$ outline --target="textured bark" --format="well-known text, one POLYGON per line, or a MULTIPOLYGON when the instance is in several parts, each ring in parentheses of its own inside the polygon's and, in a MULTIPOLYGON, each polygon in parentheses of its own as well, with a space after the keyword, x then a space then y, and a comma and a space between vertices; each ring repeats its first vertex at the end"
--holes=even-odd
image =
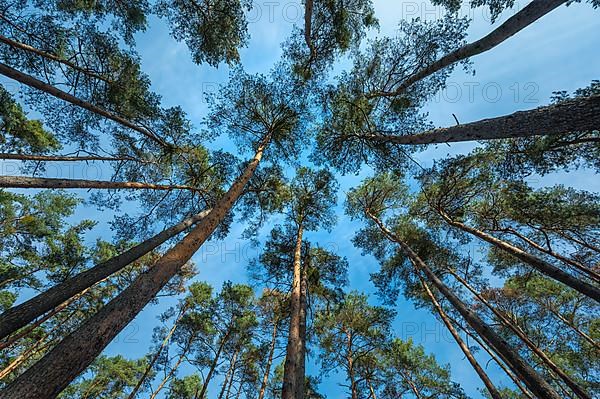
POLYGON ((282 393, 282 399, 304 399, 304 376, 302 376, 302 384, 299 384, 300 377, 299 375, 304 369, 302 353, 303 339, 301 332, 301 317, 302 310, 301 295, 302 287, 302 275, 301 254, 303 230, 301 225, 297 232, 293 264, 293 277, 290 307, 290 322, 288 339, 284 369, 282 393))
POLYGON ((273 361, 274 353, 277 341, 278 325, 278 320, 275 320, 271 339, 271 343, 263 377, 261 385, 259 392, 258 399, 262 399, 264 398, 269 379, 271 366, 273 361))
POLYGON ((313 0, 305 0, 304 25, 304 37, 310 53, 310 58, 309 65, 316 57, 316 50, 312 41, 312 21, 313 11, 314 5, 313 0))
POLYGON ((455 328, 450 319, 427 284, 422 278, 420 273, 417 273, 421 281, 421 283, 437 312, 447 329, 448 329, 469 362, 476 372, 488 391, 492 399, 502 399, 501 395, 487 374, 476 359, 471 351, 458 332, 455 328))
POLYGON ((378 226, 383 233, 393 242, 397 243, 400 247, 402 251, 409 259, 418 272, 424 273, 427 278, 435 287, 451 304, 465 320, 501 357, 511 368, 534 394, 541 398, 548 399, 562 399, 548 382, 547 382, 500 336, 457 296, 453 292, 408 245, 387 228, 379 219, 367 212, 367 214, 378 226))
POLYGON ((399 136, 393 135, 376 135, 366 136, 367 140, 404 145, 417 145, 426 144, 501 139, 559 134, 566 134, 572 132, 591 131, 600 129, 600 96, 591 96, 566 101, 561 103, 537 108, 532 110, 516 112, 512 114, 444 128, 440 128, 416 134, 399 136))
POLYGON ((549 358, 544 351, 543 351, 529 339, 529 338, 515 323, 508 319, 499 311, 494 307, 473 287, 464 279, 452 270, 449 270, 450 274, 466 288, 498 318, 503 326, 509 329, 523 341, 527 347, 541 359, 543 364, 550 370, 556 374, 580 399, 592 399, 590 395, 572 379, 549 358))
POLYGON ((110 259, 91 268, 55 286, 23 303, 12 308, 0 315, 0 338, 3 338, 31 322, 36 318, 68 301, 72 297, 105 279, 156 248, 161 244, 202 220, 209 214, 211 210, 205 210, 165 230, 151 238, 110 259))
POLYGON ((186 312, 187 308, 185 306, 180 312, 172 327, 167 334, 163 340, 160 346, 145 369, 143 374, 136 384, 136 385, 128 396, 128 399, 135 399, 137 393, 155 365, 164 349, 168 344, 171 337, 175 331, 177 327, 179 322, 184 316, 186 312))
POLYGON ((267 134, 259 144, 255 155, 230 188, 211 211, 190 233, 158 260, 153 267, 136 278, 129 287, 124 290, 59 344, 48 354, 4 389, 2 399, 54 398, 94 360, 110 342, 155 296, 181 269, 185 264, 225 218, 236 201, 242 194, 246 185, 253 175, 271 138, 271 134, 267 134))
POLYGON ((0 188, 18 188, 65 189, 111 189, 115 190, 126 189, 138 189, 161 190, 169 191, 174 190, 187 190, 197 192, 205 192, 193 186, 179 185, 165 185, 137 182, 122 182, 89 180, 69 179, 51 178, 44 178, 20 176, 0 176, 0 188))
POLYGON ((541 273, 556 280, 589 297, 600 303, 600 288, 579 279, 549 263, 507 242, 492 236, 482 231, 469 226, 465 224, 454 220, 442 211, 439 212, 443 219, 450 225, 475 236, 503 250, 516 258, 529 265, 541 273))
POLYGON ((568 0, 533 0, 526 6, 493 31, 484 37, 474 42, 467 44, 460 48, 444 56, 438 60, 405 79, 393 92, 375 93, 372 96, 396 96, 401 94, 411 85, 451 65, 476 55, 478 55, 495 47, 555 9, 561 5, 568 2, 568 0))
POLYGON ((16 70, 3 63, 0 63, 0 74, 1 74, 28 86, 44 92, 65 101, 94 113, 140 133, 161 146, 169 149, 173 146, 166 142, 147 129, 137 125, 122 117, 83 100, 76 97, 53 86, 43 82, 31 76, 16 70))

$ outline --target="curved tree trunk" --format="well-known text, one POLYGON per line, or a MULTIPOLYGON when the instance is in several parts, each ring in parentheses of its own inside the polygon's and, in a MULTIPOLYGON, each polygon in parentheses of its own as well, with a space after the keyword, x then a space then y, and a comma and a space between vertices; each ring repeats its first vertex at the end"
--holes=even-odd
POLYGON ((589 297, 600 303, 600 288, 597 287, 583 281, 537 257, 505 241, 501 240, 473 227, 468 226, 465 224, 454 220, 442 211, 438 210, 441 217, 450 225, 475 236, 499 248, 532 267, 541 273, 556 280, 589 297))
POLYGON ((293 264, 293 277, 290 308, 290 320, 288 340, 284 368, 282 395, 282 399, 304 399, 304 383, 299 385, 299 375, 305 367, 300 363, 304 360, 301 355, 303 343, 302 342, 303 338, 301 334, 302 292, 302 275, 301 254, 303 230, 302 226, 299 226, 297 232, 293 264))
POLYGON ((205 192, 193 186, 179 185, 165 185, 140 182, 122 182, 89 180, 69 179, 53 178, 43 178, 20 176, 0 176, 0 188, 24 188, 28 189, 32 188, 51 189, 111 189, 115 190, 124 189, 139 189, 162 190, 168 191, 177 190, 187 190, 197 192, 205 192))
POLYGON ((5 337, 31 322, 36 318, 68 301, 72 297, 105 279, 156 248, 161 244, 202 220, 209 214, 211 210, 205 210, 159 233, 153 237, 108 260, 93 267, 55 286, 23 303, 12 308, 0 315, 0 339, 5 337))
POLYGON ((28 86, 44 92, 74 105, 78 106, 140 133, 160 146, 164 148, 170 148, 173 146, 166 142, 152 132, 143 127, 137 125, 122 117, 76 97, 53 86, 43 82, 31 76, 16 70, 3 63, 0 63, 0 74, 1 74, 28 86))
POLYGON ((277 341, 278 326, 278 322, 276 319, 273 327, 273 331, 271 339, 271 343, 263 377, 261 385, 259 392, 258 399, 262 399, 264 398, 269 379, 270 371, 272 364, 275 349, 277 341))
POLYGON ((405 79, 393 92, 375 93, 371 96, 396 96, 401 94, 411 85, 451 65, 471 57, 485 52, 495 47, 555 9, 561 5, 568 2, 568 0, 533 0, 526 6, 493 31, 484 37, 474 42, 467 44, 460 48, 444 56, 438 60, 405 79))
POLYGON ((415 268, 426 276, 428 279, 436 288, 452 305, 471 327, 489 343, 492 348, 498 353, 522 380, 533 393, 541 398, 548 399, 561 399, 551 385, 547 382, 501 337, 488 325, 451 290, 408 245, 387 228, 380 220, 373 215, 367 212, 367 216, 371 218, 388 238, 399 245, 403 253, 408 257, 415 268))
POLYGON ((544 351, 543 351, 529 339, 529 338, 515 323, 508 319, 485 299, 481 294, 464 279, 452 270, 448 270, 450 274, 466 288, 481 302, 499 319, 503 326, 509 329, 523 341, 529 349, 539 357, 544 365, 553 372, 581 399, 592 399, 590 395, 549 358, 544 351))
MULTIPOLYGON (((365 136, 366 140, 405 145, 414 145, 484 140, 502 139, 545 135, 566 134, 570 132, 599 130, 600 126, 600 96, 592 96, 570 100, 556 104, 525 111, 516 112, 512 114, 444 128, 440 128, 420 133, 409 135, 375 135, 365 136)), ((600 138, 591 138, 590 141, 599 142, 600 138)))
POLYGON ((448 329, 469 362, 476 372, 488 391, 492 399, 503 399, 501 395, 487 374, 476 359, 468 346, 460 336, 458 332, 455 328, 450 319, 427 284, 418 272, 418 276, 424 289, 431 301, 447 329, 448 329))
POLYGON ((242 195, 246 185, 253 175, 271 138, 271 133, 268 133, 259 144, 255 155, 238 178, 210 212, 190 233, 158 260, 153 267, 139 276, 124 290, 59 344, 43 358, 4 389, 4 399, 47 398, 54 398, 74 379, 87 368, 110 342, 155 296, 181 269, 185 264, 225 218, 237 200, 242 195))

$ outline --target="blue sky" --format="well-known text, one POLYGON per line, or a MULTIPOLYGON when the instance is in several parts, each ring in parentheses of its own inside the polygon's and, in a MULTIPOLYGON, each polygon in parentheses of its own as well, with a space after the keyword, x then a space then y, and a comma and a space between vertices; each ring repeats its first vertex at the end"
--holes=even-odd
MULTIPOLYGON (((472 59, 476 76, 467 75, 460 68, 451 75, 449 87, 426 107, 433 122, 440 126, 455 124, 452 114, 456 114, 461 123, 505 114, 546 104, 553 90, 573 90, 588 85, 591 80, 599 78, 600 54, 600 10, 593 10, 588 4, 575 4, 568 7, 562 6, 493 50, 472 59)), ((217 69, 193 64, 186 46, 171 39, 164 21, 151 18, 149 29, 136 37, 144 72, 150 76, 154 91, 161 94, 165 106, 181 105, 198 128, 207 112, 205 93, 218 90, 218 85, 227 81, 228 69, 225 65, 217 69)), ((267 72, 281 56, 280 43, 288 36, 294 23, 302 23, 302 5, 296 1, 257 0, 250 16, 250 39, 248 47, 241 51, 242 66, 249 72, 267 72)), ((400 301, 397 308, 396 333, 402 338, 411 338, 437 356, 439 362, 450 364, 453 376, 473 398, 479 398, 481 383, 442 325, 424 311, 415 309, 410 302, 400 301)), ((245 226, 235 225, 224 241, 207 243, 193 258, 200 273, 196 278, 220 286, 224 281, 247 282, 246 266, 249 259, 258 255, 257 250, 239 237, 245 226)), ((360 182, 362 176, 340 176, 339 222, 331 232, 309 233, 308 239, 334 249, 349 259, 350 288, 370 293, 372 303, 378 303, 368 276, 379 268, 373 258, 363 257, 350 241, 360 224, 345 217, 342 208, 344 193, 360 182)), ((122 354, 129 357, 141 357, 147 352, 152 328, 159 323, 155 316, 175 301, 162 299, 160 304, 148 307, 106 350, 107 354, 122 354)), ((424 1, 373 0, 381 29, 369 35, 394 35, 398 22, 403 18, 420 17, 424 19, 439 17, 443 11, 424 1)), ((563 184, 600 192, 600 180, 589 171, 554 174, 532 182, 534 185, 563 184)), ((88 237, 91 243, 97 237, 110 238, 108 223, 113 215, 86 206, 79 208, 77 218, 92 218, 100 222, 88 237)), ((506 11, 493 27, 484 9, 464 10, 473 19, 469 39, 479 38, 515 11, 506 11)), ((424 166, 445 155, 469 151, 475 144, 435 145, 416 157, 424 166)), ((71 169, 70 164, 48 174, 72 177, 107 178, 109 172, 96 165, 71 169)), ((340 376, 323 379, 321 390, 329 399, 345 398, 345 392, 337 384, 340 376)), ((489 369, 492 379, 501 385, 508 379, 490 364, 489 369)), ((228 140, 222 139, 209 146, 234 151, 228 140)), ((219 384, 214 380, 208 396, 213 396, 219 384)), ((318 374, 318 368, 309 365, 309 373, 318 374)), ((342 70, 348 64, 342 61, 335 70, 342 70)), ((1 172, 9 175, 4 162, 1 172)), ((270 230, 268 226, 262 230, 262 237, 270 230)), ((528 2, 521 0, 515 9, 528 2)))

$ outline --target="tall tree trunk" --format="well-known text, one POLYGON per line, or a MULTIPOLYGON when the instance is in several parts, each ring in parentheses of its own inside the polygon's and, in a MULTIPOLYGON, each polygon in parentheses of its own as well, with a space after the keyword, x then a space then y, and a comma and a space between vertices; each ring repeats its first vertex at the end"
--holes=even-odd
POLYGON ((211 363, 208 374, 203 382, 202 388, 199 394, 199 398, 204 398, 208 389, 209 384, 215 372, 219 362, 221 355, 226 343, 227 343, 231 332, 229 329, 220 340, 218 349, 211 363))
POLYGON ((0 159, 5 160, 35 161, 44 162, 77 162, 100 161, 108 161, 121 162, 128 161, 140 163, 149 163, 129 156, 99 156, 95 155, 83 156, 53 155, 24 154, 6 153, 0 153, 0 159))
POLYGON ((258 145, 255 156, 248 164, 242 173, 210 212, 190 233, 158 260, 153 267, 140 275, 124 290, 59 344, 43 358, 4 389, 4 399, 45 398, 54 398, 93 361, 119 332, 139 313, 172 278, 210 236, 227 215, 232 207, 243 192, 246 185, 253 175, 271 138, 269 132, 258 145))
POLYGON ((377 218, 367 211, 367 216, 371 218, 388 238, 399 245, 402 251, 409 259, 418 272, 424 273, 427 278, 436 288, 452 305, 474 330, 486 340, 495 351, 499 354, 535 395, 545 399, 560 399, 560 397, 548 382, 547 382, 501 337, 489 326, 471 309, 448 287, 443 282, 413 250, 403 241, 391 231, 377 218))
POLYGON ((475 236, 499 248, 537 270, 543 274, 554 279, 591 298, 600 303, 600 288, 585 282, 533 255, 505 241, 501 240, 482 231, 452 219, 443 210, 438 210, 441 217, 450 225, 475 236))
POLYGON ((458 281, 466 288, 496 316, 503 326, 509 329, 523 341, 529 349, 539 357, 544 365, 553 372, 581 399, 592 399, 591 396, 549 358, 544 351, 543 351, 529 339, 529 338, 515 323, 508 319, 485 299, 481 294, 464 279, 462 277, 452 270, 448 270, 454 277, 458 281))
POLYGON ((143 374, 134 387, 131 392, 128 396, 128 399, 133 399, 136 397, 137 393, 157 362, 164 349, 168 345, 169 341, 176 329, 179 323, 184 316, 187 310, 185 305, 181 310, 178 316, 174 322, 172 328, 168 332, 162 342, 160 346, 152 357, 145 370, 143 374))
POLYGON ((226 391, 228 393, 224 398, 228 398, 232 383, 234 375, 234 371, 237 363, 237 358, 240 348, 238 348, 234 353, 232 358, 230 362, 230 366, 226 374, 218 399, 223 399, 226 391))
POLYGON ((44 92, 53 96, 94 113, 140 133, 160 146, 164 148, 172 148, 173 146, 162 139, 152 132, 145 128, 135 124, 128 120, 122 117, 76 97, 53 86, 43 82, 31 76, 14 69, 3 63, 0 63, 0 74, 1 74, 28 86, 44 92))
MULTIPOLYGON (((305 386, 306 364, 306 342, 307 320, 308 291, 307 270, 309 266, 306 262, 302 267, 300 287, 300 296, 299 329, 300 335, 298 359, 298 370, 296 384, 302 387, 302 394, 304 395, 305 386)), ((305 262, 309 261, 307 256, 305 262)))
POLYGON ((346 354, 347 368, 348 378, 350 382, 351 399, 359 399, 358 390, 355 374, 354 365, 354 356, 352 348, 352 336, 350 331, 345 330, 347 343, 346 354))
POLYGON ((164 387, 168 381, 172 378, 175 372, 179 367, 187 355, 187 351, 189 350, 189 346, 192 340, 191 337, 186 346, 178 358, 176 362, 173 366, 161 381, 157 387, 151 394, 149 399, 155 399, 160 392, 164 387))
POLYGON ((22 338, 27 336, 35 329, 45 322, 53 317, 62 311, 74 302, 85 295, 88 292, 95 286, 108 279, 108 277, 104 279, 80 292, 80 293, 70 298, 58 306, 38 320, 34 323, 28 326, 14 335, 9 337, 6 341, 0 343, 0 349, 3 349, 12 345, 22 338))
POLYGON ((258 399, 262 399, 264 398, 269 379, 275 348, 276 348, 278 328, 278 320, 275 320, 274 322, 270 348, 269 347, 269 352, 261 385, 259 392, 258 399))
POLYGON ((401 94, 411 85, 451 65, 476 55, 478 55, 495 47, 555 9, 569 0, 533 0, 526 6, 489 34, 474 42, 467 44, 460 48, 444 56, 438 60, 405 79, 393 92, 375 93, 371 96, 396 96, 401 94))
POLYGON ((484 384, 492 399, 503 399, 501 395, 487 374, 476 359, 468 346, 461 337, 457 330, 456 330, 449 317, 429 287, 429 285, 425 282, 420 273, 417 274, 426 293, 444 324, 449 331, 469 362, 476 372, 484 384))
POLYGON ((205 210, 195 215, 185 219, 179 223, 161 232, 149 239, 110 259, 91 268, 57 285, 19 305, 12 308, 0 315, 0 338, 6 337, 45 313, 59 306, 70 298, 112 275, 156 248, 161 244, 202 220, 209 214, 211 210, 205 210))
POLYGON ((33 188, 52 189, 107 189, 111 190, 130 189, 142 189, 170 191, 175 190, 187 190, 195 192, 205 192, 197 187, 182 185, 165 185, 140 182, 122 182, 72 179, 50 178, 41 178, 21 176, 0 176, 0 188, 24 188, 29 189, 33 188))
POLYGON ((531 393, 523 386, 521 381, 517 377, 505 364, 488 345, 483 342, 481 338, 471 331, 460 324, 453 318, 449 317, 450 320, 456 325, 460 327, 465 334, 475 340, 479 346, 485 350, 488 354, 512 381, 523 394, 525 396, 529 399, 535 399, 531 393))
POLYGON ((501 229, 498 231, 505 232, 511 234, 520 239, 532 247, 541 252, 551 256, 556 259, 562 262, 571 266, 575 269, 584 274, 596 282, 600 282, 600 275, 594 271, 580 263, 574 260, 560 254, 554 251, 550 248, 547 248, 530 239, 526 236, 511 228, 506 229, 501 229))
POLYGON ((559 320, 564 324, 569 327, 573 330, 581 337, 586 341, 593 346, 600 352, 600 343, 596 342, 594 339, 568 320, 557 311, 548 306, 541 305, 546 309, 555 317, 559 320))
MULTIPOLYGON (((440 128, 420 133, 409 135, 368 135, 364 138, 368 140, 403 145, 417 145, 426 144, 514 138, 541 135, 566 134, 570 132, 599 130, 600 126, 600 96, 577 98, 556 104, 525 111, 516 112, 512 114, 444 128, 440 128)), ((591 142, 599 142, 600 138, 590 138, 591 142)))
POLYGON ((293 264, 293 277, 290 308, 290 320, 288 340, 284 368, 282 395, 282 399, 304 399, 304 384, 298 384, 299 379, 299 375, 303 368, 301 364, 302 339, 301 332, 301 309, 302 273, 301 256, 303 229, 301 225, 299 225, 297 232, 293 264))

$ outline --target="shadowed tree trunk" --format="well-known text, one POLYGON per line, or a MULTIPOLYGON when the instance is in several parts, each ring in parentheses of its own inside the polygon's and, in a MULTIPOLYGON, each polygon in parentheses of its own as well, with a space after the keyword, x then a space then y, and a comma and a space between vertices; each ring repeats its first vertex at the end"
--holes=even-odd
POLYGON ((592 399, 590 395, 574 381, 561 369, 536 345, 535 345, 516 323, 509 320, 499 311, 493 306, 473 287, 464 279, 452 270, 448 270, 450 274, 466 288, 496 316, 500 321, 502 325, 509 329, 523 341, 529 349, 539 357, 544 365, 553 372, 581 399, 592 399))
MULTIPOLYGON (((412 135, 376 135, 366 136, 366 140, 405 145, 414 145, 484 140, 503 139, 543 135, 566 134, 572 132, 599 130, 600 126, 600 96, 590 96, 566 101, 556 104, 525 111, 516 112, 512 114, 444 128, 440 128, 412 135)), ((594 142, 600 142, 600 138, 592 137, 585 141, 594 142)))
POLYGON ((49 84, 43 82, 31 76, 16 70, 3 63, 0 63, 0 74, 1 74, 28 86, 44 92, 65 101, 99 115, 140 133, 164 148, 170 148, 173 146, 166 142, 152 132, 147 129, 137 125, 126 119, 111 112, 80 99, 49 84))
POLYGON ((409 86, 451 65, 471 57, 485 52, 495 47, 555 9, 561 5, 568 2, 568 0, 533 0, 526 6, 489 34, 474 42, 467 44, 460 48, 444 56, 438 60, 405 79, 393 92, 373 93, 372 96, 394 96, 402 94, 409 86))
POLYGON ((185 264, 225 218, 237 200, 242 194, 246 185, 253 175, 271 138, 270 132, 259 143, 254 157, 247 165, 243 172, 210 212, 190 233, 158 260, 153 267, 139 276, 123 291, 60 343, 48 354, 5 388, 3 392, 4 398, 17 399, 40 397, 47 398, 55 397, 74 379, 87 368, 118 333, 129 323, 181 269, 185 264))
POLYGON ((435 287, 452 305, 474 330, 486 340, 490 345, 506 362, 533 393, 541 398, 548 399, 561 399, 554 389, 501 337, 458 297, 453 292, 408 245, 387 228, 378 218, 366 211, 367 216, 375 222, 388 239, 398 244, 403 252, 409 259, 417 271, 424 274, 427 278, 435 287))
POLYGON ((27 301, 8 310, 0 315, 0 338, 3 338, 19 329, 45 313, 59 306, 74 296, 122 269, 134 261, 140 258, 156 248, 161 244, 202 220, 209 214, 211 210, 205 210, 165 230, 151 238, 110 259, 91 268, 73 277, 68 279, 27 301))
POLYGON ((475 236, 499 248, 545 275, 552 278, 593 299, 600 303, 600 288, 592 285, 581 280, 545 261, 507 242, 492 236, 482 231, 469 226, 465 224, 454 220, 441 210, 437 210, 441 217, 450 225, 475 236))
POLYGON ((0 176, 0 187, 5 188, 30 188, 53 189, 111 189, 115 190, 124 189, 139 189, 162 190, 170 191, 173 190, 187 190, 197 192, 205 192, 193 186, 179 185, 164 185, 139 182, 122 182, 72 179, 50 178, 43 178, 20 176, 0 176))
POLYGON ((284 371, 282 393, 282 399, 304 399, 304 383, 299 384, 299 375, 304 369, 302 353, 303 342, 303 338, 301 334, 302 292, 302 273, 301 256, 303 229, 300 224, 297 231, 293 265, 293 277, 290 307, 290 320, 289 333, 284 366, 284 371))

